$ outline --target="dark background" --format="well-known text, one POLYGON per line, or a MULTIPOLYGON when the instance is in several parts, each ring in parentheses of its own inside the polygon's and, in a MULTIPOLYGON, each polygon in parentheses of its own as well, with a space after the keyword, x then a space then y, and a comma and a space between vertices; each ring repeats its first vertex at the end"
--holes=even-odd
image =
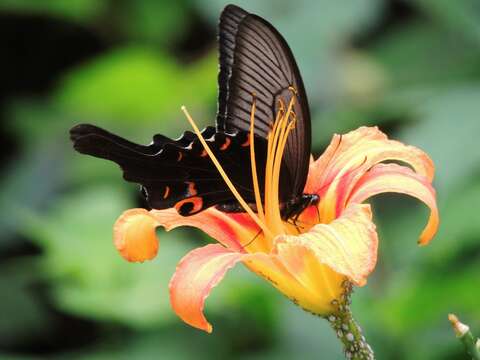
MULTIPOLYGON (((3 174, 0 180, 0 357, 29 359, 41 357, 79 359, 129 358, 204 359, 342 359, 341 349, 327 323, 299 310, 267 284, 239 266, 214 290, 207 303, 207 315, 215 326, 212 336, 185 326, 170 310, 167 284, 178 260, 189 250, 208 241, 204 235, 189 229, 160 234, 160 255, 152 262, 140 265, 125 263, 111 244, 111 225, 123 210, 142 205, 136 186, 123 182, 116 165, 73 153, 68 138, 68 129, 78 122, 91 122, 145 144, 158 132, 175 137, 188 127, 179 107, 185 104, 199 124, 212 124, 215 118, 217 62, 215 37, 217 19, 225 1, 89 0, 0 0, 0 166, 3 174)), ((437 166, 436 186, 442 222, 440 232, 429 247, 417 248, 416 239, 429 214, 421 204, 401 196, 382 196, 373 203, 381 240, 378 266, 368 285, 353 294, 353 309, 379 359, 464 359, 461 347, 450 330, 446 315, 453 310, 480 333, 479 287, 480 283, 480 151, 478 147, 480 96, 480 4, 477 0, 347 1, 330 0, 272 1, 238 1, 239 5, 268 19, 282 32, 294 51, 306 84, 313 115, 313 145, 317 157, 334 132, 345 132, 363 125, 377 125, 393 138, 420 147, 432 156, 437 166)))

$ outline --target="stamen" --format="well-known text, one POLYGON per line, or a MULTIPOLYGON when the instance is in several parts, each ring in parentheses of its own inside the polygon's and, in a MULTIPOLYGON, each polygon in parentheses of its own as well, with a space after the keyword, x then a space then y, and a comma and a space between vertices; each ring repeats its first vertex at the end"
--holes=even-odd
POLYGON ((294 128, 294 121, 288 123, 292 110, 294 101, 294 97, 292 97, 287 111, 281 120, 279 132, 280 132, 277 146, 274 155, 274 161, 272 171, 272 176, 273 182, 271 186, 272 197, 272 211, 275 211, 275 215, 273 216, 275 228, 279 230, 284 228, 279 209, 280 207, 278 193, 279 195, 279 189, 281 165, 284 152, 289 133, 294 128))
MULTIPOLYGON (((282 138, 280 143, 277 149, 277 152, 275 156, 275 161, 273 171, 273 177, 274 181, 273 188, 278 192, 280 180, 280 174, 283 155, 285 148, 288 136, 290 132, 294 127, 294 123, 292 120, 286 127, 282 132, 282 138)), ((278 195, 277 200, 278 202, 278 195)))
POLYGON ((241 196, 238 192, 233 184, 230 180, 217 159, 206 142, 198 128, 188 112, 185 106, 182 106, 181 109, 184 113, 199 139, 202 145, 207 152, 210 158, 216 167, 223 179, 237 200, 240 204, 250 216, 264 232, 267 237, 273 237, 270 231, 267 227, 258 217, 248 205, 241 196))
POLYGON ((249 137, 251 162, 252 178, 256 204, 257 208, 257 212, 262 222, 265 223, 265 217, 263 209, 262 201, 259 188, 258 178, 256 166, 256 162, 254 142, 254 122, 256 106, 256 98, 254 93, 253 95, 253 99, 251 111, 250 126, 250 132, 249 137))
POLYGON ((280 101, 280 110, 278 111, 274 125, 268 137, 268 148, 266 169, 265 182, 265 202, 266 206, 265 213, 266 223, 274 234, 278 234, 285 233, 285 225, 281 217, 278 193, 279 195, 280 174, 283 155, 286 145, 289 133, 294 128, 296 119, 293 110, 295 99, 295 94, 292 90, 293 95, 288 105, 286 112, 284 111, 285 107, 283 101, 280 101), (291 116, 293 121, 289 121, 291 116))
POLYGON ((273 170, 275 158, 275 154, 279 135, 279 128, 284 119, 283 111, 279 110, 276 117, 273 128, 268 137, 268 148, 266 165, 265 176, 265 205, 266 203, 265 214, 266 222, 269 226, 274 223, 278 224, 278 221, 274 221, 273 219, 277 218, 278 208, 276 210, 274 207, 274 203, 278 204, 278 191, 276 194, 273 189, 272 184, 274 181, 273 174, 273 170))

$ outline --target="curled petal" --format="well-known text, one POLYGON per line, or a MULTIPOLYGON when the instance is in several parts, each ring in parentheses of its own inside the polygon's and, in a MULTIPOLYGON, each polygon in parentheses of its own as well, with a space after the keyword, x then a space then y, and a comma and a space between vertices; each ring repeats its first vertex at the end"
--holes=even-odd
POLYGON ((235 265, 242 258, 243 254, 232 251, 219 244, 210 244, 203 247, 195 249, 190 252, 180 261, 174 274, 170 282, 170 298, 172 306, 177 315, 184 321, 190 325, 210 333, 212 332, 212 326, 206 319, 203 313, 205 300, 208 296, 212 288, 218 284, 222 279, 227 271, 235 265))
POLYGON ((153 259, 156 255, 158 251, 158 240, 156 234, 156 229, 160 224, 146 209, 131 209, 124 212, 117 220, 114 226, 114 243, 117 249, 126 260, 132 262, 141 262, 153 259))
MULTIPOLYGON (((291 252, 294 247, 307 249, 315 255, 315 262, 326 265, 337 273, 345 276, 357 285, 361 286, 365 284, 367 276, 372 272, 376 264, 378 240, 375 226, 371 220, 372 215, 369 205, 352 204, 345 210, 340 218, 336 219, 329 224, 318 224, 305 233, 298 236, 284 236, 278 238, 275 244, 279 254, 284 253, 286 248, 291 252)), ((300 258, 288 260, 292 264, 300 264, 304 261, 300 258)))
POLYGON ((419 245, 424 245, 428 244, 438 230, 439 220, 439 216, 436 203, 435 190, 424 176, 418 175, 409 168, 395 164, 379 164, 374 167, 359 180, 352 191, 349 203, 361 203, 370 197, 381 193, 392 192, 406 194, 416 198, 425 203, 430 209, 430 214, 428 222, 418 241, 419 245))
MULTIPOLYGON (((214 208, 210 208, 197 214, 187 217, 179 215, 177 211, 173 209, 153 210, 150 212, 163 227, 168 231, 180 226, 189 226, 198 228, 228 248, 240 252, 245 252, 244 246, 249 243, 258 233, 259 229, 255 222, 246 213, 228 213, 222 212, 214 208)), ((259 238, 248 247, 249 251, 266 251, 264 240, 259 238)))
POLYGON ((316 193, 321 196, 320 211, 322 221, 329 222, 338 217, 347 205, 347 200, 350 196, 352 189, 356 186, 356 182, 372 167, 384 161, 399 161, 412 167, 416 173, 424 177, 431 183, 434 173, 433 162, 424 152, 417 148, 405 145, 400 142, 391 140, 376 127, 363 127, 342 136, 335 135, 324 154, 310 166, 309 178, 305 189, 305 193, 316 193))

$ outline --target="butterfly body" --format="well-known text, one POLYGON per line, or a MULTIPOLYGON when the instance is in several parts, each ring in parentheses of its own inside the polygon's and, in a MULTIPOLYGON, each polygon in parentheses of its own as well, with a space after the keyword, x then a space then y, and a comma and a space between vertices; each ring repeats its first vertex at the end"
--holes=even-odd
MULTIPOLYGON (((281 204, 280 212, 282 219, 286 221, 290 219, 296 219, 304 210, 310 206, 318 205, 320 198, 318 194, 303 194, 299 197, 296 197, 291 199, 286 202, 281 204)), ((245 211, 241 205, 236 202, 228 202, 215 206, 220 210, 224 212, 231 213, 237 213, 245 211)), ((249 203, 248 205, 255 211, 257 211, 256 203, 249 203)))
MULTIPOLYGON (((252 129, 254 145, 256 169, 260 196, 264 200, 265 175, 268 153, 268 138, 279 112, 285 112, 290 103, 296 127, 288 134, 279 173, 278 190, 279 205, 283 220, 295 218, 307 207, 318 203, 318 195, 303 193, 310 160, 311 127, 308 103, 302 80, 290 49, 284 39, 273 26, 261 18, 233 5, 228 5, 221 14, 219 27, 220 65, 219 80, 219 99, 216 126, 205 128, 201 134, 242 198, 256 211, 256 200, 252 175, 250 134, 252 129), (254 128, 251 129, 251 109, 255 101, 254 128)), ((81 124, 71 129, 71 138, 77 151, 116 162, 122 169, 125 180, 140 184, 149 206, 155 209, 175 208, 182 216, 190 216, 213 206, 225 212, 239 212, 243 209, 212 162, 203 145, 195 133, 187 131, 177 140, 158 134, 149 145, 138 145, 93 125, 81 124)))

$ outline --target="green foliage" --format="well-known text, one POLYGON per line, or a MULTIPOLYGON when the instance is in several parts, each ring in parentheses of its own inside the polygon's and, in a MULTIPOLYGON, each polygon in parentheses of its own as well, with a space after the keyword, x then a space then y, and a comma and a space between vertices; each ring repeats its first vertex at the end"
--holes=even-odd
POLYGON ((188 250, 188 243, 175 241, 175 235, 162 234, 162 251, 157 261, 142 265, 126 263, 116 252, 112 243, 111 226, 118 216, 130 204, 122 189, 104 188, 87 189, 77 192, 58 201, 48 213, 33 217, 26 226, 27 232, 44 250, 42 265, 48 278, 53 282, 53 295, 61 309, 80 315, 104 320, 123 322, 136 327, 149 327, 171 321, 173 317, 169 304, 168 296, 160 296, 168 290, 168 281, 175 268, 176 264, 188 250))
POLYGON ((125 47, 106 54, 78 68, 73 72, 65 77, 58 89, 56 99, 59 105, 70 113, 75 113, 82 118, 97 118, 112 122, 119 123, 141 123, 147 125, 154 123, 158 125, 159 120, 168 123, 167 119, 174 116, 178 117, 180 106, 186 104, 192 107, 197 107, 214 99, 216 91, 215 76, 215 56, 209 56, 190 66, 185 67, 175 63, 173 59, 147 48, 131 48, 125 47))
POLYGON ((107 1, 103 0, 45 0, 41 1, 31 0, 2 0, 0 3, 0 8, 10 11, 25 13, 34 13, 54 16, 59 18, 63 18, 75 20, 82 20, 94 17, 106 7, 107 1))

